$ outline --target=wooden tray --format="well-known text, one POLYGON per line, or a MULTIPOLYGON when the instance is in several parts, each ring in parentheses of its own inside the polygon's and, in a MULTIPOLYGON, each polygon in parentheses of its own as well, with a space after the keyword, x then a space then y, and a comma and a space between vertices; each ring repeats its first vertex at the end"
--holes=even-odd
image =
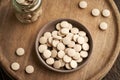
POLYGON ((115 61, 119 53, 120 49, 120 15, 116 6, 113 0, 87 0, 88 4, 88 8, 84 9, 79 9, 78 6, 78 2, 81 0, 43 0, 43 4, 42 5, 43 9, 43 13, 42 15, 37 22, 30 24, 21 24, 16 18, 13 13, 12 7, 10 3, 10 0, 0 0, 0 47, 1 45, 0 54, 0 63, 7 72, 16 79, 19 80, 41 80, 39 79, 46 80, 94 80, 98 80, 103 78, 110 69, 115 61), (93 41, 93 50, 92 55, 87 65, 84 66, 84 67, 77 71, 72 73, 58 73, 50 71, 42 66, 37 57, 35 50, 35 43, 36 37, 40 29, 47 23, 52 20, 58 19, 60 18, 68 18, 73 19, 78 21, 84 25, 88 27, 85 27, 89 30, 92 35, 93 41), (90 13, 93 8, 99 8, 101 12, 103 9, 107 8, 111 11, 111 15, 109 18, 105 18, 101 16, 97 17, 92 17, 90 13), (98 25, 101 21, 106 21, 110 27, 106 30, 108 31, 103 31, 99 30, 98 25), (27 65, 28 65, 31 64, 35 67, 35 71, 34 73, 30 75, 26 74, 24 70, 27 65), (19 62, 21 66, 20 70, 15 72, 10 69, 10 64, 13 62, 19 62), (16 56, 15 51, 18 47, 22 47, 25 49, 26 53, 23 57, 20 57, 16 56))

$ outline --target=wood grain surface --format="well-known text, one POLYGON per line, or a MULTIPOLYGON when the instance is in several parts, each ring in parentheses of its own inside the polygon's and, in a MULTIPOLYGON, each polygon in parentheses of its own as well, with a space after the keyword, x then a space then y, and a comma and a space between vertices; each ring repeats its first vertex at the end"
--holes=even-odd
MULTIPOLYGON (((51 20, 56 19, 59 17, 65 18, 68 17, 72 18, 79 21, 85 25, 90 27, 87 27, 91 32, 93 36, 93 39, 100 38, 95 36, 97 36, 93 31, 92 33, 93 28, 92 27, 97 25, 92 25, 93 23, 88 21, 86 25, 86 20, 87 21, 89 16, 85 14, 89 14, 88 13, 83 11, 85 16, 81 16, 82 14, 77 12, 76 10, 73 16, 72 12, 74 12, 70 8, 71 12, 68 16, 64 12, 68 13, 68 9, 62 10, 59 12, 55 12, 56 16, 51 13, 48 15, 45 15, 43 14, 44 17, 41 16, 41 19, 35 23, 28 25, 24 25, 18 22, 12 13, 11 5, 7 5, 9 4, 9 0, 3 1, 5 0, 1 0, 2 9, 0 6, 0 12, 2 11, 5 13, 0 13, 0 18, 3 20, 0 20, 0 24, 3 26, 0 26, 0 32, 2 32, 2 34, 0 34, 0 37, 2 37, 2 39, 0 38, 1 43, 3 51, 0 53, 4 53, 3 57, 1 57, 1 60, 4 60, 6 66, 2 66, 5 68, 3 69, 9 69, 7 71, 12 74, 12 76, 16 77, 17 79, 26 80, 26 79, 33 80, 33 77, 36 77, 36 80, 38 79, 37 76, 39 76, 44 78, 43 79, 43 80, 47 80, 48 78, 51 80, 57 79, 58 80, 67 80, 65 79, 73 80, 77 80, 81 78, 81 80, 85 80, 89 78, 90 80, 89 76, 93 77, 94 75, 92 74, 96 74, 100 72, 98 72, 94 73, 95 69, 94 68, 98 69, 98 71, 102 70, 100 64, 96 62, 100 62, 98 61, 101 60, 100 63, 104 65, 103 66, 102 68, 104 68, 105 64, 109 61, 108 58, 109 58, 113 55, 114 55, 114 60, 112 57, 112 61, 113 60, 111 65, 112 65, 115 59, 116 56, 117 58, 117 55, 115 55, 110 51, 109 55, 107 54, 102 54, 101 52, 101 57, 96 57, 98 58, 97 61, 96 60, 94 57, 90 60, 94 62, 95 59, 95 65, 92 64, 91 66, 90 62, 87 64, 85 68, 77 72, 69 74, 56 74, 47 70, 46 70, 40 65, 38 60, 36 60, 35 52, 33 48, 34 48, 34 43, 36 35, 35 37, 34 35, 38 33, 39 29, 41 28, 39 25, 43 26, 46 23, 51 20), (24 71, 23 71, 25 66, 29 64, 32 64, 37 68, 36 71, 40 71, 40 73, 39 74, 37 73, 34 74, 30 76, 31 75, 26 75, 24 71), (15 73, 16 72, 10 71, 12 70, 7 68, 9 68, 10 63, 14 61, 16 61, 20 62, 21 65, 22 63, 22 69, 15 73), (23 57, 18 58, 14 53, 14 52, 18 46, 19 47, 20 46, 24 47, 27 51, 26 55, 23 57), (77 19, 74 15, 79 13, 80 18, 86 17, 85 21, 81 19, 80 20, 78 16, 77 15, 77 19), (100 58, 104 56, 106 56, 104 60, 100 58), (43 77, 44 76, 44 72, 46 75, 46 77, 43 77), (15 75, 18 74, 19 76, 19 77, 15 75), (63 13, 62 15, 58 13, 63 13), (92 70, 92 72, 88 71, 91 70, 92 70), (6 59, 2 59, 4 58, 8 58, 6 59), (23 60, 23 58, 25 59, 27 60, 23 60), (8 6, 10 7, 5 7, 8 6), (30 45, 25 45, 28 44, 30 45), (38 63, 37 65, 35 64, 38 63), (89 65, 89 70, 88 68, 89 65), (70 77, 73 76, 75 77, 70 77), (3 4, 4 2, 4 6, 3 4), (42 24, 41 22, 42 20, 42 24), (49 19, 48 17, 49 16, 49 19)), ((112 27, 112 31, 111 36, 106 36, 109 37, 113 37, 113 41, 112 39, 105 43, 103 44, 105 45, 106 43, 108 47, 109 45, 109 49, 107 47, 107 50, 111 49, 115 47, 115 45, 116 38, 114 35, 117 35, 116 30, 117 32, 117 29, 112 27), (114 46, 111 47, 111 45, 114 45, 114 46), (112 41, 114 42, 111 42, 112 41), (109 44, 110 43, 112 44, 109 44)), ((108 22, 111 26, 110 27, 115 25, 114 21, 113 22, 113 17, 115 17, 114 10, 110 7, 112 7, 110 3, 106 0, 104 3, 104 0, 100 0, 99 3, 104 4, 104 7, 109 8, 113 13, 111 17, 109 18, 108 22), (110 19, 111 23, 109 21, 110 19)), ((96 77, 95 78, 91 78, 91 80, 97 80, 104 76, 106 73, 111 67, 112 66, 107 66, 107 71, 105 68, 105 72, 100 74, 96 77)), ((50 10, 49 7, 45 7, 45 12, 48 11, 52 12, 57 9, 59 9, 65 6, 61 6, 57 8, 55 8, 52 6, 50 10)), ((45 6, 49 6, 53 5, 53 2, 49 2, 49 1, 45 4, 42 5, 45 6)), ((93 7, 89 6, 91 8, 94 7, 95 0, 91 0, 90 4, 92 4, 92 6, 93 7)), ((70 1, 66 0, 65 0, 65 4, 62 4, 69 6, 70 1)), ((75 0, 75 2, 71 4, 75 4, 74 5, 80 0, 75 0)), ((99 36, 103 37, 102 34, 99 30, 97 33, 101 33, 99 36)), ((100 22, 95 19, 95 21, 93 19, 93 22, 100 22)), ((99 6, 100 9, 103 9, 103 6, 99 6)), ((100 55, 99 49, 95 51, 99 53, 100 55)), ((95 43, 103 43, 99 41, 95 43)), ((96 26, 95 30, 99 29, 96 26)), ((93 53, 95 57, 95 55, 97 56, 97 54, 94 53, 93 53)), ((100 47, 100 45, 95 45, 98 47, 100 47)), ((69 7, 73 8, 73 6, 71 6, 69 7)), ((104 46, 102 47, 106 48, 106 46, 104 46)), ((114 19, 116 22, 116 18, 114 19)), ((104 33, 104 34, 108 34, 106 33, 108 32, 104 33)), ((57 6, 57 5, 58 4, 54 5, 57 6)), ((89 8, 88 11, 90 11, 89 8)), ((76 9, 77 5, 75 8, 76 9)), ((59 0, 61 1, 63 0, 59 0)), ((106 53, 108 53, 107 51, 106 53)), ((92 18, 91 19, 92 21, 92 18)), ((109 32, 108 33, 109 35, 109 32)))

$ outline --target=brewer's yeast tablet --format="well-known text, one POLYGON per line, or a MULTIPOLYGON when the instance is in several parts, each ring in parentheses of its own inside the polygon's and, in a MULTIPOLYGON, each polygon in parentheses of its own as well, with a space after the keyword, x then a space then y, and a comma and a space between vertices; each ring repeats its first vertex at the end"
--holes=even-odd
POLYGON ((11 64, 11 69, 15 71, 16 71, 20 69, 20 64, 16 62, 15 62, 11 64))
POLYGON ((34 67, 32 65, 28 65, 25 69, 26 73, 30 74, 34 72, 34 67))

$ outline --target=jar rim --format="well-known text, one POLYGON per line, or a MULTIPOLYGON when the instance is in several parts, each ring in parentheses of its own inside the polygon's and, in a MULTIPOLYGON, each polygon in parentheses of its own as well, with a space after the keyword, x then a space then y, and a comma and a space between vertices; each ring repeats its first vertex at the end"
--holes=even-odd
POLYGON ((23 13, 25 12, 26 14, 27 12, 31 12, 31 10, 33 11, 36 10, 38 7, 41 6, 42 3, 42 0, 34 0, 34 3, 31 4, 29 5, 23 5, 18 3, 16 0, 13 0, 15 5, 16 5, 17 11, 19 11, 19 12, 23 12, 23 13), (23 11, 23 8, 25 11, 23 11), (37 6, 37 7, 36 6, 37 6), (31 9, 31 10, 30 9, 31 9))

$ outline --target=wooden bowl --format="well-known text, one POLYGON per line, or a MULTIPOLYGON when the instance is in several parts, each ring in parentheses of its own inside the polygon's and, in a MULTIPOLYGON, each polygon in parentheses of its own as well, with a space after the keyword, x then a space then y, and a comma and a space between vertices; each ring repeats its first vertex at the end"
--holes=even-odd
POLYGON ((92 52, 93 45, 93 41, 91 36, 89 32, 85 27, 86 26, 84 26, 80 23, 74 20, 68 19, 57 19, 59 20, 52 21, 47 24, 44 26, 43 27, 38 34, 36 41, 35 47, 36 49, 37 55, 41 63, 46 67, 51 70, 58 72, 64 72, 62 73, 72 72, 77 70, 81 68, 86 64, 90 57, 92 52), (82 61, 84 62, 79 63, 77 68, 69 70, 63 69, 65 68, 60 69, 56 69, 46 63, 45 61, 41 56, 38 50, 39 44, 40 46, 39 40, 41 36, 44 36, 42 35, 46 32, 53 32, 51 31, 55 30, 56 24, 61 22, 62 21, 67 21, 73 25, 73 26, 78 28, 78 29, 86 32, 89 40, 89 42, 88 42, 90 46, 90 48, 88 52, 89 54, 89 56, 82 61))

